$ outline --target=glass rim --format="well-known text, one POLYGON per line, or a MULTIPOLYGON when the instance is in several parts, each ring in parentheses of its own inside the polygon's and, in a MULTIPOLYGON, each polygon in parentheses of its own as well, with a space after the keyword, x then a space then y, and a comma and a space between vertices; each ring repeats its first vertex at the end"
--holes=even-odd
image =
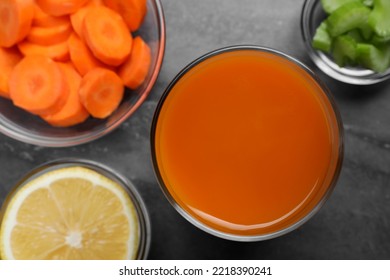
POLYGON ((8 204, 17 191, 30 181, 40 176, 49 171, 64 167, 79 166, 88 168, 101 174, 116 182, 126 191, 134 205, 137 214, 137 218, 139 225, 139 241, 136 258, 138 260, 143 260, 147 259, 150 250, 151 240, 151 226, 150 217, 146 206, 141 196, 132 182, 121 174, 109 167, 95 161, 77 158, 62 158, 43 163, 32 169, 23 175, 13 186, 6 196, 0 208, 0 223, 3 218, 8 204))
POLYGON ((305 0, 302 6, 300 24, 301 34, 307 53, 316 66, 323 72, 330 77, 344 83, 355 85, 371 85, 390 79, 390 69, 383 73, 377 73, 368 69, 363 69, 340 67, 330 58, 322 52, 314 49, 311 44, 312 36, 310 29, 311 17, 315 8, 320 2, 320 0, 305 0))
POLYGON ((164 195, 169 202, 176 210, 179 214, 196 227, 214 236, 229 240, 247 242, 269 240, 281 236, 296 229, 306 222, 317 213, 330 196, 336 184, 341 171, 344 154, 344 133, 341 116, 332 95, 326 86, 314 72, 304 64, 295 58, 280 51, 267 47, 255 45, 234 45, 211 51, 199 57, 191 62, 178 73, 169 84, 159 100, 153 117, 150 136, 151 156, 154 172, 160 187, 164 195), (339 145, 337 150, 338 154, 337 160, 331 181, 327 187, 326 191, 316 205, 304 216, 301 219, 285 228, 271 233, 256 235, 244 235, 232 234, 217 230, 201 222, 181 207, 172 196, 165 184, 160 172, 159 166, 157 162, 155 145, 156 141, 156 135, 155 135, 160 113, 169 94, 178 81, 186 75, 190 70, 204 61, 215 56, 225 53, 241 50, 251 50, 270 53, 287 60, 304 70, 318 85, 330 103, 330 107, 334 114, 337 126, 334 130, 338 132, 339 145))
POLYGON ((78 135, 74 136, 57 138, 48 136, 36 135, 32 135, 25 132, 11 124, 3 120, 3 117, 0 113, 0 132, 9 137, 22 142, 39 146, 48 147, 70 147, 84 144, 100 138, 108 134, 116 129, 140 107, 149 95, 152 89, 155 84, 161 69, 166 45, 166 34, 165 17, 161 0, 151 0, 155 4, 158 22, 158 34, 160 39, 157 50, 158 52, 156 58, 156 66, 153 70, 152 74, 148 83, 139 99, 135 103, 127 112, 114 121, 107 126, 102 126, 93 133, 88 132, 82 135, 78 135))

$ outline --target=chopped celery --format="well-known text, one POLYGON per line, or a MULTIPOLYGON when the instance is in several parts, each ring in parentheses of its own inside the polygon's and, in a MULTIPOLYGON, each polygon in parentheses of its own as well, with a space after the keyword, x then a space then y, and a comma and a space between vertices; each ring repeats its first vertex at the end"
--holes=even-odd
POLYGON ((374 33, 374 32, 370 25, 369 26, 367 22, 365 22, 357 28, 359 29, 359 30, 364 40, 369 41, 372 37, 374 33))
POLYGON ((347 35, 342 35, 338 37, 337 37, 334 42, 333 52, 333 56, 336 63, 341 67, 342 67, 355 61, 356 59, 356 48, 357 44, 356 42, 351 36, 347 35))
POLYGON ((340 7, 336 10, 329 16, 327 20, 328 24, 328 30, 331 36, 334 37, 342 34, 355 28, 357 28, 365 24, 371 11, 368 7, 359 2, 350 2, 340 7))
POLYGON ((385 37, 379 36, 375 34, 374 34, 371 40, 371 42, 375 45, 386 44, 386 43, 390 44, 390 35, 385 37))
POLYGON ((331 46, 332 40, 327 30, 327 25, 326 21, 323 21, 319 27, 317 29, 313 38, 312 45, 315 49, 320 50, 325 52, 329 52, 331 50, 331 46))
POLYGON ((373 9, 370 15, 369 16, 368 21, 369 25, 373 28, 376 34, 383 37, 386 37, 390 35, 390 1, 388 0, 374 0, 374 4, 373 9))
POLYGON ((333 57, 336 63, 341 67, 356 60, 356 42, 351 36, 347 35, 342 35, 338 37, 337 37, 334 42, 333 53, 333 57))
POLYGON ((326 13, 330 14, 336 10, 341 6, 347 3, 352 2, 360 2, 364 0, 321 0, 321 2, 322 6, 326 13))
POLYGON ((364 39, 361 33, 358 29, 354 29, 350 31, 346 34, 348 35, 352 38, 358 43, 365 41, 364 40, 364 39))
POLYGON ((374 0, 362 0, 362 3, 367 6, 370 7, 374 6, 373 5, 374 0))
POLYGON ((390 45, 383 46, 379 47, 375 47, 374 45, 365 43, 358 43, 356 47, 356 53, 357 59, 363 66, 373 70, 377 72, 384 72, 389 68, 390 64, 390 45))
POLYGON ((376 72, 383 72, 390 68, 390 0, 321 0, 324 10, 330 15, 321 24, 317 29, 312 41, 312 45, 315 49, 320 50, 332 55, 334 60, 340 67, 348 66, 359 66, 371 69, 376 72))

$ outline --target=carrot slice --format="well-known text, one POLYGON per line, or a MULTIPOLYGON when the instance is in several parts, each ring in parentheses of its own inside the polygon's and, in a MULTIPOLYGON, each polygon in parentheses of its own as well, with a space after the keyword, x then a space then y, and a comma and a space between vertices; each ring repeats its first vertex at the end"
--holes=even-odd
POLYGON ((131 54, 126 62, 119 68, 118 73, 119 77, 123 80, 124 84, 131 89, 135 89, 141 85, 144 81, 149 71, 151 63, 151 51, 148 45, 143 41, 141 37, 137 36, 133 41, 133 45, 131 54))
POLYGON ((85 16, 83 26, 83 31, 84 39, 94 55, 100 60, 108 65, 117 66, 124 62, 130 53, 132 42, 132 37, 120 15, 105 6, 91 6, 88 10, 85 16))
POLYGON ((81 103, 80 98, 78 93, 81 82, 81 77, 72 65, 70 64, 59 63, 59 65, 65 75, 66 81, 69 87, 70 92, 68 97, 64 105, 61 110, 54 114, 48 115, 40 115, 45 121, 54 126, 63 127, 67 127, 75 125, 83 122, 89 117, 88 113, 81 103))
POLYGON ((79 93, 81 101, 84 106, 91 115, 96 118, 105 118, 112 114, 113 111, 119 106, 124 94, 124 86, 120 78, 113 71, 102 68, 94 68, 83 77, 79 93))
POLYGON ((28 32, 29 32, 34 14, 34 2, 31 0, 0 0, 0 47, 10 47, 24 39, 28 32))
POLYGON ((26 56, 31 55, 41 55, 46 56, 54 60, 64 62, 69 61, 70 57, 69 54, 69 50, 67 41, 58 44, 46 46, 40 45, 26 41, 24 41, 20 43, 19 42, 18 47, 22 54, 26 56))
POLYGON ((102 0, 91 0, 89 3, 81 8, 76 12, 70 15, 70 18, 73 29, 79 37, 83 37, 82 30, 83 22, 86 14, 89 9, 89 7, 98 5, 102 5, 104 4, 100 1, 102 0))
POLYGON ((22 55, 20 53, 17 49, 18 48, 0 48, 0 96, 7 98, 11 98, 9 96, 9 84, 8 86, 10 76, 13 69, 20 61, 22 59, 22 55))
POLYGON ((49 58, 44 56, 34 55, 36 56, 27 56, 21 60, 21 62, 17 64, 11 74, 9 84, 10 96, 15 106, 22 108, 34 114, 52 114, 60 110, 64 104, 69 93, 69 90, 63 73, 57 64, 49 58))
POLYGON ((75 12, 89 1, 87 0, 65 0, 67 1, 61 0, 36 0, 36 2, 44 12, 50 15, 56 16, 60 16, 70 14, 75 12))
POLYGON ((39 6, 35 4, 35 11, 33 20, 32 24, 33 26, 46 27, 51 27, 64 24, 68 22, 69 18, 67 16, 55 17, 57 16, 52 16, 42 11, 42 10, 39 6))
POLYGON ((58 25, 50 27, 37 27, 33 26, 30 30, 29 34, 27 36, 27 40, 32 43, 43 45, 50 45, 57 44, 63 42, 67 40, 72 31, 71 23, 68 21, 63 24, 58 25))
POLYGON ((142 23, 147 12, 147 0, 104 0, 104 4, 108 7, 119 13, 123 18, 129 29, 133 32, 139 29, 142 23))
POLYGON ((78 72, 83 76, 88 72, 94 68, 99 67, 104 67, 104 64, 94 57, 94 56, 84 42, 74 33, 68 38, 68 45, 70 54, 70 58, 78 72))

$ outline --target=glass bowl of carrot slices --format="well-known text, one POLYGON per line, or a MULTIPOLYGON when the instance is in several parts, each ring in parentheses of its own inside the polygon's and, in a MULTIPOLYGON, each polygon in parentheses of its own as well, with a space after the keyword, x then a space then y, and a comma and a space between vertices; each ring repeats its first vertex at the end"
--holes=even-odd
POLYGON ((165 25, 163 11, 160 0, 72 0, 66 1, 40 0, 5 0, 0 2, 0 94, 0 132, 13 138, 31 144, 52 147, 62 147, 78 145, 97 139, 112 131, 133 114, 148 96, 158 76, 163 60, 165 45, 165 25))
POLYGON ((366 85, 378 83, 390 79, 390 6, 386 0, 305 0, 301 15, 301 30, 305 46, 312 61, 328 76, 345 83, 359 85, 366 85))

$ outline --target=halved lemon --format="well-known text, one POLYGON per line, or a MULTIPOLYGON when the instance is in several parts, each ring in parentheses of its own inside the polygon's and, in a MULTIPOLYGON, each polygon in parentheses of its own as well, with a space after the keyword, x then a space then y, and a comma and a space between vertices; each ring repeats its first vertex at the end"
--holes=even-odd
POLYGON ((50 171, 33 179, 20 188, 13 196, 9 202, 4 214, 0 231, 0 253, 2 259, 132 259, 136 258, 139 240, 139 230, 137 214, 134 205, 126 191, 116 182, 88 168, 77 166, 73 167, 66 167, 50 171))

